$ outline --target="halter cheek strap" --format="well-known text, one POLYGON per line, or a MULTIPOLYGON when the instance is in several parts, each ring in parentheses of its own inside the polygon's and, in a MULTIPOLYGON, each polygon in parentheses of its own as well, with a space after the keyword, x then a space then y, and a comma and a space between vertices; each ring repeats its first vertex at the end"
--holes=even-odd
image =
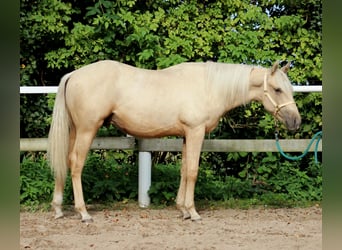
POLYGON ((273 114, 275 116, 277 115, 281 108, 285 107, 286 106, 292 104, 296 104, 294 103, 296 102, 292 101, 278 105, 274 100, 270 94, 269 93, 267 87, 267 73, 265 73, 264 78, 264 95, 268 98, 275 108, 275 110, 273 114))

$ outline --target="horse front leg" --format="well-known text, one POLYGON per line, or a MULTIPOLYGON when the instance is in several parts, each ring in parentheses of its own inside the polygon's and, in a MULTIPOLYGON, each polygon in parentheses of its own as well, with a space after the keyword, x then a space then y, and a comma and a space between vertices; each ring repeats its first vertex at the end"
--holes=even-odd
POLYGON ((186 140, 184 137, 183 141, 182 152, 182 161, 180 173, 181 175, 180 183, 177 195, 177 197, 176 201, 177 207, 182 213, 183 217, 183 219, 188 219, 192 216, 190 214, 185 207, 185 202, 186 182, 187 182, 186 175, 187 170, 186 165, 186 140))
POLYGON ((186 143, 185 148, 186 154, 186 171, 184 171, 186 175, 186 179, 185 196, 184 206, 193 221, 202 219, 195 209, 194 196, 195 185, 197 180, 199 165, 199 159, 205 133, 205 127, 196 127, 198 128, 189 129, 186 134, 186 143))

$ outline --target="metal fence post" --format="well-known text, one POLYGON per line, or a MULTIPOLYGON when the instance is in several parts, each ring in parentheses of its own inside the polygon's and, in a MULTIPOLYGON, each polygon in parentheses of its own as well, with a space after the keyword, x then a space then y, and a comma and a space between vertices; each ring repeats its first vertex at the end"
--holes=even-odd
POLYGON ((139 205, 140 207, 145 208, 149 206, 150 204, 150 198, 148 194, 148 191, 150 187, 151 183, 151 166, 152 168, 151 152, 140 152, 139 150, 139 165, 138 163, 139 171, 138 197, 139 205))

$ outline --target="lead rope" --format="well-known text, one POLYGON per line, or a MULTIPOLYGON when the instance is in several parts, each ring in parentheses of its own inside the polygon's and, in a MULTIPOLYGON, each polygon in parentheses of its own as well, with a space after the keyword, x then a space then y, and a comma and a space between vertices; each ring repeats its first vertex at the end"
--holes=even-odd
POLYGON ((269 100, 273 105, 275 108, 275 110, 273 114, 275 123, 275 134, 276 146, 278 150, 282 156, 289 160, 299 160, 303 158, 309 151, 314 141, 317 140, 316 143, 314 152, 315 160, 316 165, 318 162, 318 149, 319 143, 322 137, 322 131, 317 132, 313 137, 307 147, 301 155, 297 156, 292 156, 285 153, 282 149, 279 140, 279 129, 278 122, 276 118, 277 113, 281 110, 280 109, 286 106, 291 104, 295 104, 296 103, 292 101, 279 105, 277 104, 268 92, 267 85, 267 71, 264 75, 264 94, 269 100))
POLYGON ((275 120, 275 128, 276 126, 275 136, 276 146, 278 150, 282 156, 289 160, 299 160, 303 158, 308 152, 315 140, 317 140, 315 146, 314 151, 315 163, 318 164, 318 149, 319 143, 322 137, 322 131, 320 131, 314 134, 313 138, 312 138, 307 147, 301 155, 297 156, 292 156, 288 154, 286 154, 282 149, 279 140, 279 136, 278 123, 276 119, 275 120))

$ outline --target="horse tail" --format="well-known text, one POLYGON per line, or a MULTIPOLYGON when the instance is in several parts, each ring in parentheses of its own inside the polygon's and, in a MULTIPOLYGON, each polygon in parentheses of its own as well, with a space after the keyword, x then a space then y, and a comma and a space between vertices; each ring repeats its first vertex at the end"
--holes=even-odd
POLYGON ((65 181, 67 175, 68 165, 68 161, 69 131, 71 119, 68 112, 66 104, 65 95, 66 85, 72 73, 67 73, 61 80, 58 89, 53 110, 52 120, 49 133, 47 154, 51 169, 54 174, 56 180, 65 181))

